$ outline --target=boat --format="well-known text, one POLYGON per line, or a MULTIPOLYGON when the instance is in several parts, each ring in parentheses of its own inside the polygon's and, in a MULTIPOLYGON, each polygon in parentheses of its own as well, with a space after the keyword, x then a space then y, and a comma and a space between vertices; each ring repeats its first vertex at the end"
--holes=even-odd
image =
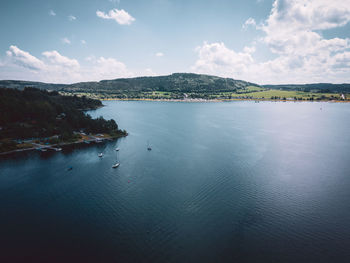
POLYGON ((116 168, 119 167, 120 163, 116 162, 118 163, 115 163, 112 167, 112 168, 116 168))
POLYGON ((119 151, 121 149, 117 148, 116 147, 115 151, 119 151))
POLYGON ((147 149, 149 151, 153 150, 152 149, 149 143, 149 142, 146 143, 148 144, 147 149))
POLYGON ((62 151, 62 148, 55 148, 55 151, 62 151))
POLYGON ((48 150, 44 148, 39 149, 42 151, 40 152, 46 152, 48 150))
POLYGON ((74 168, 72 166, 68 168, 68 171, 72 170, 74 168))
POLYGON ((98 156, 99 157, 103 157, 103 153, 99 153, 98 156))
MULTIPOLYGON (((119 167, 120 163, 118 161, 118 155, 117 153, 116 163, 112 166, 112 168, 116 168, 119 167)), ((117 149, 118 149, 118 148, 117 147, 117 149)))

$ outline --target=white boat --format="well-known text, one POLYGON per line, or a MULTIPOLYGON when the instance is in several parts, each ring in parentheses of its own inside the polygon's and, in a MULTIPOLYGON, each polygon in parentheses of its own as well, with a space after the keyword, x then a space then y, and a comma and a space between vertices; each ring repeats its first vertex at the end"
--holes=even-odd
POLYGON ((103 157, 103 153, 99 153, 98 156, 99 157, 103 157))
POLYGON ((55 151, 62 151, 62 148, 55 148, 55 151))
POLYGON ((115 163, 112 167, 112 168, 116 168, 119 167, 120 163, 116 162, 118 163, 115 163))
POLYGON ((119 151, 121 149, 117 148, 116 147, 115 151, 119 151))

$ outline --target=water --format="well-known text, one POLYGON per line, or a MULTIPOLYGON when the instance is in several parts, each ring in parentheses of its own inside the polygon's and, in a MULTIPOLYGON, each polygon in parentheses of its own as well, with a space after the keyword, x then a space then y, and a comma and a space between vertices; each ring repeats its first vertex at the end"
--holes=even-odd
POLYGON ((121 128, 129 131, 129 136, 115 142, 49 154, 32 153, 0 160, 0 262, 223 262, 350 262, 350 104, 314 103, 233 102, 227 103, 124 102, 109 101, 107 106, 91 113, 95 117, 115 118, 121 128), (117 158, 120 162, 120 168, 112 169, 117 158), (152 151, 147 151, 147 140, 152 145, 152 151), (104 155, 103 159, 96 157, 102 150, 104 155), (66 171, 72 165, 74 170, 66 171))

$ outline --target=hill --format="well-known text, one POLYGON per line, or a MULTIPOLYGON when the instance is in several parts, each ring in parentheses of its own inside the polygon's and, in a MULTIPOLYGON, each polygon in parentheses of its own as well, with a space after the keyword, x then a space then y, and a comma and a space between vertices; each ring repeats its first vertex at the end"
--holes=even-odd
POLYGON ((23 89, 26 87, 35 87, 41 89, 58 91, 62 94, 69 95, 75 94, 81 96, 85 96, 98 99, 176 99, 192 98, 211 99, 283 99, 290 98, 300 100, 334 100, 341 99, 341 93, 350 94, 350 84, 329 84, 325 83, 296 85, 260 85, 240 80, 200 74, 188 73, 175 73, 167 76, 137 77, 135 78, 122 78, 110 80, 104 80, 97 82, 82 82, 71 84, 55 84, 25 81, 6 80, 0 81, 0 87, 23 89))
POLYGON ((53 84, 37 82, 5 80, 0 82, 0 87, 23 89, 25 87, 35 87, 40 89, 53 90, 72 93, 80 93, 97 94, 108 97, 125 98, 135 98, 145 96, 151 92, 156 92, 171 93, 172 97, 176 97, 183 98, 183 93, 209 94, 221 92, 235 92, 243 89, 249 86, 259 86, 256 84, 244 81, 227 78, 222 78, 214 76, 186 73, 175 73, 167 76, 144 77, 128 78, 123 78, 111 80, 104 80, 97 82, 83 82, 71 84, 53 84))

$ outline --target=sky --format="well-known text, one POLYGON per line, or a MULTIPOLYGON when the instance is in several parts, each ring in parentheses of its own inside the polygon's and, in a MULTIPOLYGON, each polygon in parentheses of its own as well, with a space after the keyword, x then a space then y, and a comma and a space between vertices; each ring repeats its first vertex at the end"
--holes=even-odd
POLYGON ((315 83, 350 83, 350 0, 247 0, 243 1, 223 0, 62 0, 0 0, 0 79, 9 79, 39 81, 54 83, 71 83, 85 81, 95 81, 125 77, 164 75, 180 72, 189 72, 214 75, 244 80, 260 84, 315 83))

